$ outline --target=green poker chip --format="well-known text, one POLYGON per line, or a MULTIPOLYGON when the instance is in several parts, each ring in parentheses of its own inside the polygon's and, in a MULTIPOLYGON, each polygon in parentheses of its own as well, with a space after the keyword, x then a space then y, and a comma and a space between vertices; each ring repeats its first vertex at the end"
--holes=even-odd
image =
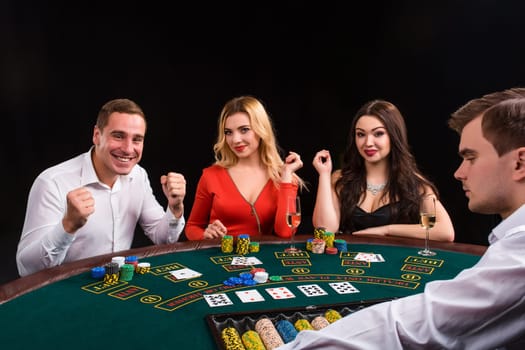
POLYGON ((282 281, 282 277, 280 276, 271 276, 270 275, 269 280, 274 281, 282 281))

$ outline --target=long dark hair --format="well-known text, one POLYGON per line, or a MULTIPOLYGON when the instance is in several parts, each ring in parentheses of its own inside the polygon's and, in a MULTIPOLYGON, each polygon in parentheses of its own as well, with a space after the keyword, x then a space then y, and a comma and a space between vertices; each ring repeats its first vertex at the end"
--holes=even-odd
POLYGON ((424 177, 419 170, 410 149, 408 142, 406 126, 403 117, 397 107, 388 101, 380 100, 373 100, 363 105, 357 112, 352 122, 344 155, 341 170, 341 177, 336 181, 335 188, 339 198, 341 214, 340 230, 346 233, 355 231, 352 221, 352 214, 361 200, 366 189, 366 173, 365 162, 359 152, 355 143, 355 130, 358 119, 364 115, 377 117, 383 123, 390 138, 391 150, 388 156, 388 179, 383 195, 387 195, 390 203, 400 202, 399 206, 395 205, 390 206, 392 223, 417 223, 419 219, 419 210, 420 202, 425 190, 425 186, 430 187, 438 197, 438 191, 434 184, 424 177))

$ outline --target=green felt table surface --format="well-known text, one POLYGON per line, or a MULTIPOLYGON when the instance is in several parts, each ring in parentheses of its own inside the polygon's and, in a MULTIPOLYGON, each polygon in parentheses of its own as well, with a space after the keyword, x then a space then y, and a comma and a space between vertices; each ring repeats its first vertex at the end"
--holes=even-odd
POLYGON ((228 286, 223 283, 227 278, 248 271, 251 267, 231 266, 231 260, 236 254, 223 254, 218 246, 188 251, 181 251, 139 258, 143 262, 150 262, 151 271, 144 275, 134 274, 132 281, 122 281, 112 284, 93 278, 89 269, 25 293, 0 305, 0 343, 3 349, 31 349, 45 345, 57 349, 131 348, 136 349, 213 349, 218 348, 206 316, 214 314, 259 313, 263 311, 357 302, 371 300, 396 298, 422 292, 426 283, 433 280, 453 278, 462 270, 475 264, 479 259, 478 255, 436 249, 438 255, 428 258, 418 256, 417 251, 422 247, 358 243, 349 243, 348 252, 335 255, 313 253, 305 250, 305 243, 295 244, 304 250, 301 254, 289 255, 284 253, 285 244, 261 244, 259 252, 246 254, 257 258, 263 263, 252 267, 263 267, 272 276, 281 276, 283 281, 271 281, 253 286, 228 286), (225 292, 234 304, 226 306, 210 307, 202 295, 225 292), (260 302, 242 303, 235 292, 256 288, 265 299, 260 302), (187 267, 203 274, 198 277, 185 280, 176 280, 169 271, 187 267), (315 283, 326 291, 328 295, 307 297, 296 286, 315 283), (328 283, 349 281, 360 292, 348 294, 338 294, 328 283), (286 287, 294 294, 294 298, 278 300, 272 298, 265 288, 286 287), (386 261, 368 263, 352 259, 357 252, 371 252, 382 255, 386 261))

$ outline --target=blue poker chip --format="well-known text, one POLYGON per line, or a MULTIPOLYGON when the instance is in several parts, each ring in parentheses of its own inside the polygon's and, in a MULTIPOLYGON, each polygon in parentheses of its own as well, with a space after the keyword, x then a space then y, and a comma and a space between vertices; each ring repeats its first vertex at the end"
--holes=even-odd
POLYGON ((254 285, 258 283, 255 280, 251 279, 246 279, 243 281, 243 285, 249 286, 253 286, 254 285))
POLYGON ((226 281, 223 281, 223 284, 227 286, 233 286, 236 284, 228 280, 224 280, 226 281))
POLYGON ((228 281, 232 283, 233 283, 233 285, 241 284, 243 283, 243 279, 239 277, 232 277, 228 278, 228 281))
POLYGON ((244 272, 239 275, 243 280, 248 279, 253 279, 253 278, 252 274, 248 272, 244 272))
POLYGON ((105 273, 105 267, 101 266, 98 266, 91 269, 91 276, 96 279, 99 279, 104 277, 105 273))

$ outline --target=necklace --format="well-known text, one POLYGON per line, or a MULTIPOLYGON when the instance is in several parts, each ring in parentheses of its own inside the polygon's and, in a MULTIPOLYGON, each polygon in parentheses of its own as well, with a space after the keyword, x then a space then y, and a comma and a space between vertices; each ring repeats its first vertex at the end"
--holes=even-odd
POLYGON ((367 183, 367 190, 371 192, 374 196, 377 195, 378 192, 383 190, 384 189, 386 185, 385 183, 381 184, 371 184, 367 183))

